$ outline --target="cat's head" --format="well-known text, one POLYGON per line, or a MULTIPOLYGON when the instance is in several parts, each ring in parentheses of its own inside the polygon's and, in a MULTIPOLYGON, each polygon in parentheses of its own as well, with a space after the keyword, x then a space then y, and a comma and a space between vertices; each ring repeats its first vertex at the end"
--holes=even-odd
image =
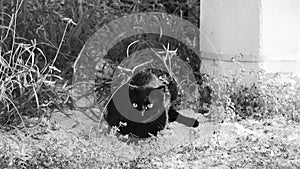
POLYGON ((155 104, 149 97, 150 93, 154 90, 150 88, 138 87, 134 87, 130 86, 129 89, 129 95, 132 106, 134 108, 139 111, 146 111, 152 108, 153 108, 154 104, 155 104))
POLYGON ((135 88, 137 87, 129 87, 129 95, 132 106, 135 109, 145 118, 142 122, 143 123, 151 122, 151 121, 156 119, 165 111, 164 106, 164 97, 163 92, 159 89, 147 88, 141 87, 135 88))
MULTIPOLYGON (((165 95, 167 99, 170 95, 170 101, 176 100, 177 96, 177 86, 169 80, 168 73, 151 68, 139 72, 133 76, 129 84, 129 95, 132 107, 139 111, 143 115, 148 109, 151 114, 156 114, 163 111, 165 106, 164 107, 165 95)), ((168 104, 168 98, 167 101, 168 104)))
MULTIPOLYGON (((130 83, 129 86, 129 96, 132 104, 133 105, 131 106, 139 111, 146 111, 152 108, 157 103, 159 102, 155 101, 154 103, 154 100, 149 98, 150 95, 152 95, 152 99, 154 94, 157 95, 157 90, 164 90, 166 86, 169 82, 165 80, 156 76, 152 71, 154 70, 150 69, 147 69, 138 73, 132 78, 130 83)), ((160 97, 163 98, 163 96, 160 97)))

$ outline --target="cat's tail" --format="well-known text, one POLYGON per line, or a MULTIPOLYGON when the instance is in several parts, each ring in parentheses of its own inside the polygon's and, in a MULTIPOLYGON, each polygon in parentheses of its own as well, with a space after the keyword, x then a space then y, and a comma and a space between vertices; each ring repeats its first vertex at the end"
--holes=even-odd
POLYGON ((199 125, 199 124, 198 120, 193 118, 187 117, 181 114, 175 110, 171 107, 169 110, 168 114, 169 116, 169 122, 172 122, 177 121, 179 123, 183 124, 188 127, 198 127, 199 125))

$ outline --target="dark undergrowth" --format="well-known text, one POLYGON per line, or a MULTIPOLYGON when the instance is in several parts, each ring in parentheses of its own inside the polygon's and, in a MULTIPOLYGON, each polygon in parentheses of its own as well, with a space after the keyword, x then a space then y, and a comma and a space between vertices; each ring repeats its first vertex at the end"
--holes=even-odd
POLYGON ((285 125, 290 125, 289 132, 299 132, 291 127, 299 128, 300 116, 300 85, 299 78, 288 73, 275 73, 255 72, 258 80, 254 85, 244 85, 240 81, 245 75, 241 75, 237 78, 231 78, 227 77, 217 78, 202 75, 202 83, 198 86, 200 95, 198 106, 210 112, 204 114, 208 122, 245 123, 252 129, 253 125, 246 123, 251 120, 261 121, 256 126, 255 130, 262 130, 262 134, 271 133, 269 137, 262 138, 259 132, 255 134, 238 135, 230 150, 227 145, 220 143, 219 137, 225 136, 216 129, 211 140, 205 143, 199 141, 199 135, 200 129, 193 130, 192 139, 185 144, 177 144, 171 147, 166 147, 166 140, 161 136, 136 144, 129 145, 120 141, 114 135, 114 130, 109 135, 96 136, 96 131, 91 131, 89 138, 77 137, 68 133, 62 133, 68 138, 62 138, 49 122, 52 112, 57 109, 66 115, 65 109, 73 109, 71 96, 73 65, 81 49, 89 37, 105 24, 119 17, 138 12, 162 12, 179 16, 199 27, 200 2, 196 0, 172 0, 168 1, 158 0, 141 1, 127 0, 103 0, 99 1, 89 0, 2 0, 0 4, 0 107, 0 168, 169 168, 173 167, 184 168, 242 168, 300 168, 298 137, 292 138, 288 136, 281 138, 275 136, 287 132, 284 126, 277 126, 272 122, 278 120, 285 125), (270 130, 267 126, 274 126, 270 130))

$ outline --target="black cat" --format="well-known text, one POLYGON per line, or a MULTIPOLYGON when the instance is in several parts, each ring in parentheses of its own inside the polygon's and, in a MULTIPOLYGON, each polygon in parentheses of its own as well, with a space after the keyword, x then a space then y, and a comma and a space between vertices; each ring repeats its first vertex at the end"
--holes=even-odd
POLYGON ((117 126, 119 129, 119 133, 124 134, 128 134, 134 137, 142 138, 146 138, 152 135, 157 135, 158 132, 164 129, 167 123, 176 121, 189 127, 196 127, 200 124, 196 119, 187 117, 182 115, 178 112, 171 106, 166 113, 164 106, 164 95, 167 90, 169 91, 171 96, 170 101, 176 100, 177 96, 177 88, 175 84, 158 78, 152 71, 148 69, 137 74, 131 79, 130 83, 126 84, 121 87, 110 101, 107 108, 108 111, 105 117, 106 120, 110 126, 117 126), (126 98, 122 98, 121 92, 128 91, 129 93, 129 98, 127 103, 126 98), (126 123, 126 125, 121 125, 120 127, 120 122, 126 123), (117 109, 116 103, 120 106, 117 109), (124 118, 124 114, 129 115, 124 118))

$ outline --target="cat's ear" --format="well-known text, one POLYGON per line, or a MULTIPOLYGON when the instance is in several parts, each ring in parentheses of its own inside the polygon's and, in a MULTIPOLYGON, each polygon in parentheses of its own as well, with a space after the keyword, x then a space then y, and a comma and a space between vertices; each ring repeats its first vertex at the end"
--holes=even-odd
POLYGON ((151 80, 147 85, 147 87, 155 88, 159 88, 159 87, 164 86, 169 83, 167 82, 169 81, 165 81, 163 78, 159 79, 156 75, 152 74, 151 75, 151 80))
POLYGON ((168 79, 167 81, 167 76, 165 74, 158 77, 158 79, 162 81, 164 81, 162 82, 168 85, 169 83, 168 79))

